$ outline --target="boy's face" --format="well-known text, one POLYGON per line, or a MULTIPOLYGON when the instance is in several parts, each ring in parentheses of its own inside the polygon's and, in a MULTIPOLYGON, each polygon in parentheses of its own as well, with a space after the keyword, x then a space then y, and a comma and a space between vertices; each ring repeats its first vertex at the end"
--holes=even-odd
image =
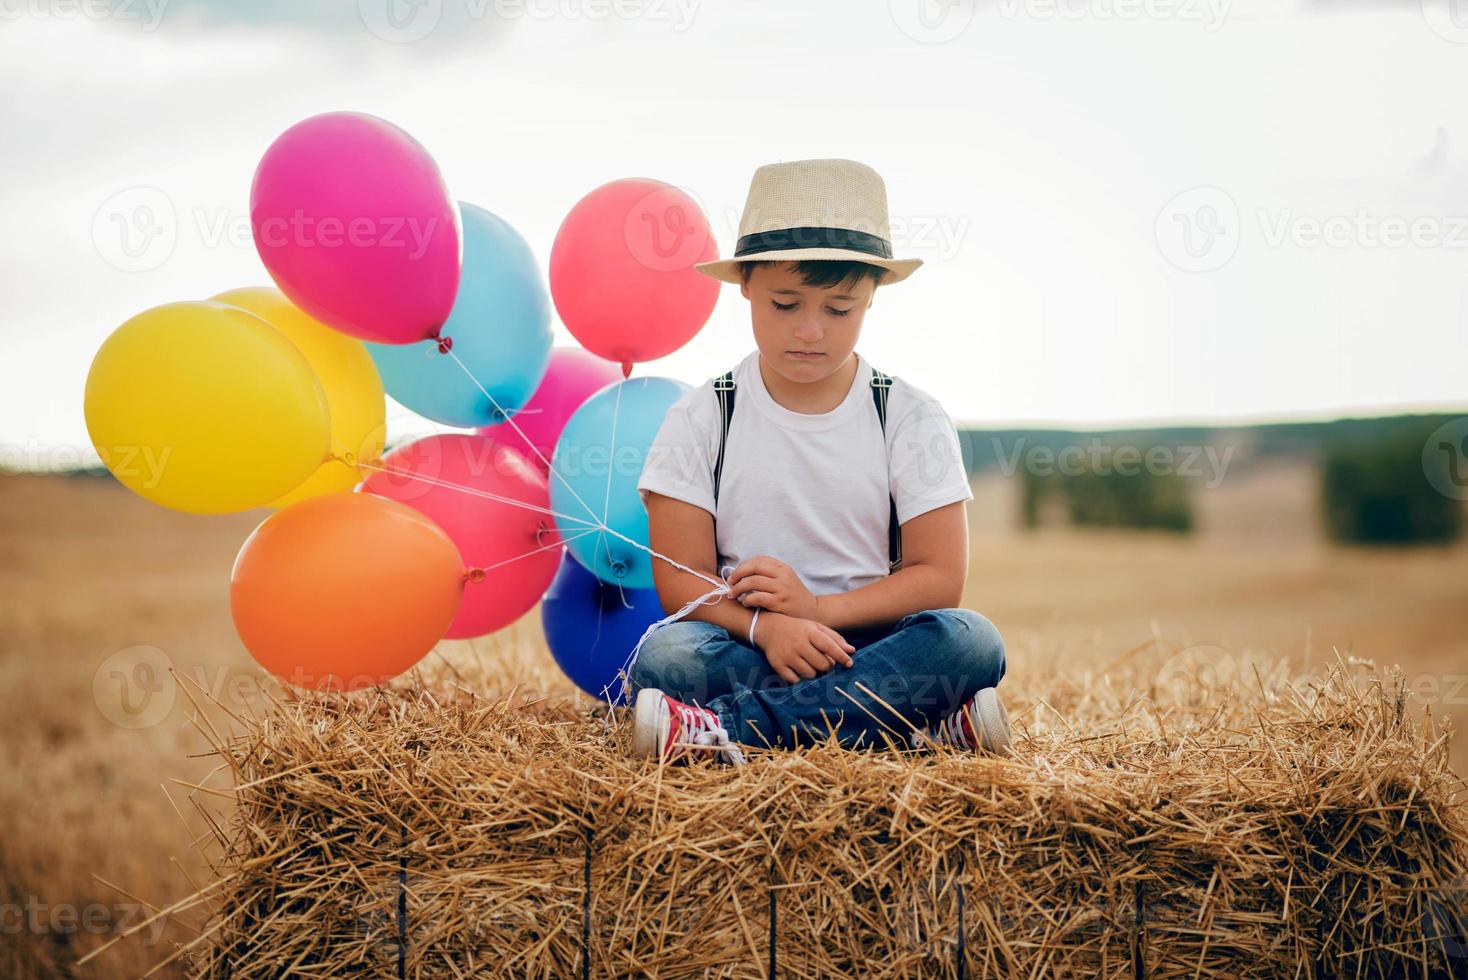
POLYGON ((849 358, 859 338, 865 312, 871 305, 877 284, 867 276, 857 283, 821 288, 804 286, 792 262, 756 266, 740 292, 750 301, 755 340, 766 363, 781 376, 795 383, 814 383, 839 371, 849 358))

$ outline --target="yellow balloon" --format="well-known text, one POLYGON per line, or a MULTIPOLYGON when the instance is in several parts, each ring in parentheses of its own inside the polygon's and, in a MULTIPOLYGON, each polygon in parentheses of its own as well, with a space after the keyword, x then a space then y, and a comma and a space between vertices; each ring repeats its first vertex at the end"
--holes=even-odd
POLYGON ((179 302, 150 309, 125 322, 104 342, 93 360, 85 388, 85 416, 90 436, 105 465, 124 484, 144 498, 173 509, 195 513, 228 513, 266 504, 303 482, 328 457, 330 423, 325 395, 305 357, 285 335, 265 321, 244 310, 212 302, 179 302))
MULTIPOLYGON (((329 328, 299 309, 277 289, 266 287, 246 287, 219 294, 211 300, 247 310, 269 322, 295 343, 312 367, 324 391, 329 406, 332 447, 337 454, 351 454, 358 459, 378 459, 384 450, 386 409, 383 384, 375 364, 362 341, 329 328)), ((362 477, 356 468, 337 459, 324 462, 306 481, 271 504, 277 508, 322 494, 352 490, 362 477)))

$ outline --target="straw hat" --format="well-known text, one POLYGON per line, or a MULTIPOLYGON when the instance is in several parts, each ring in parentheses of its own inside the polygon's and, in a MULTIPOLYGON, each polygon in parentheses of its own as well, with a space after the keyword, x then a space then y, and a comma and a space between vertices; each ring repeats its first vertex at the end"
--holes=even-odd
POLYGON ((740 225, 734 257, 701 263, 694 267, 713 278, 740 285, 740 264, 753 261, 856 260, 889 270, 880 282, 883 286, 904 280, 923 263, 921 259, 893 259, 886 189, 882 178, 874 169, 850 159, 818 159, 777 163, 759 167, 754 174, 740 225))

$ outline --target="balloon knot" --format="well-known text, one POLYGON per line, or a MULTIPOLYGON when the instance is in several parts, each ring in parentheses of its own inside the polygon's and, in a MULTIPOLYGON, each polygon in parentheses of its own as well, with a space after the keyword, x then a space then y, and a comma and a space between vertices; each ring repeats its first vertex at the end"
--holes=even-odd
POLYGON ((629 361, 623 361, 621 364, 621 368, 624 379, 629 378, 633 367, 633 362, 629 361))
POLYGON ((486 574, 485 568, 469 568, 464 570, 464 580, 469 583, 479 584, 484 581, 486 574))
POLYGON ((447 336, 441 336, 437 338, 437 349, 440 354, 446 354, 452 350, 453 344, 452 338, 447 336))

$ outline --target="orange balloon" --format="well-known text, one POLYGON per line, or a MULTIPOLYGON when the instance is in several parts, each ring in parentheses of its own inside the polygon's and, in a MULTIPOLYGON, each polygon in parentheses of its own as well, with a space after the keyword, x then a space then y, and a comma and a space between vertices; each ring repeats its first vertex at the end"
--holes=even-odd
POLYGON ((253 657, 272 674, 296 686, 321 690, 355 690, 381 684, 411 668, 442 638, 456 615, 463 589, 464 569, 457 547, 437 525, 414 508, 373 494, 347 493, 312 497, 275 512, 256 528, 242 546, 231 573, 231 611, 240 638, 253 657))

